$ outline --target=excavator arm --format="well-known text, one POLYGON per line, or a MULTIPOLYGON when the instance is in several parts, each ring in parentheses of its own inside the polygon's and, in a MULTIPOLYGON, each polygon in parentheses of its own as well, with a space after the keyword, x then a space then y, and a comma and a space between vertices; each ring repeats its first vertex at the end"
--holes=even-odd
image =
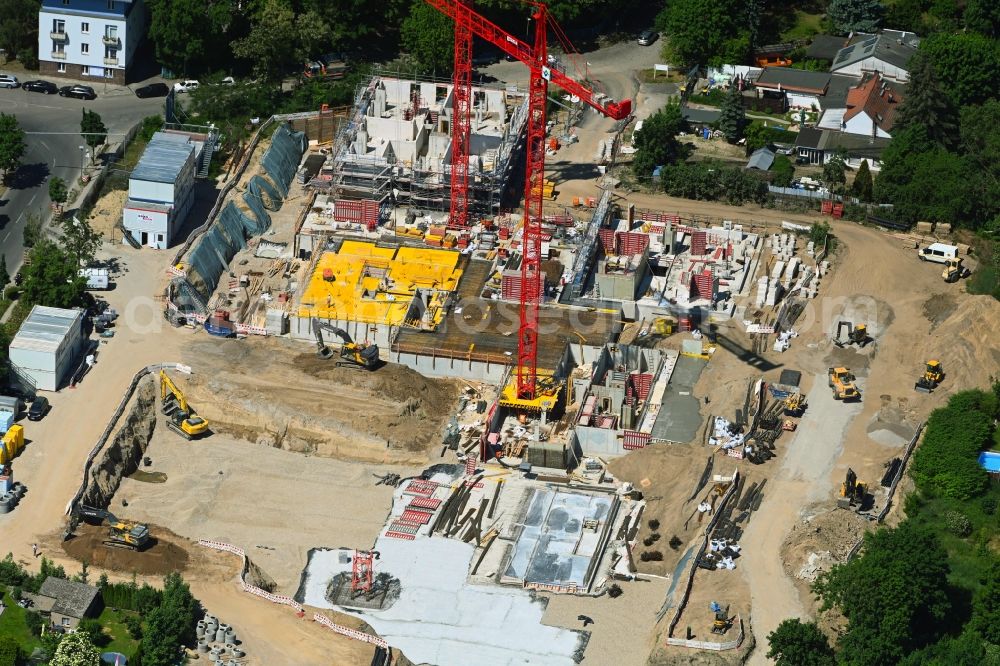
POLYGON ((173 395, 182 411, 189 412, 189 406, 183 394, 166 373, 164 370, 160 370, 161 394, 161 401, 166 399, 168 395, 173 395))

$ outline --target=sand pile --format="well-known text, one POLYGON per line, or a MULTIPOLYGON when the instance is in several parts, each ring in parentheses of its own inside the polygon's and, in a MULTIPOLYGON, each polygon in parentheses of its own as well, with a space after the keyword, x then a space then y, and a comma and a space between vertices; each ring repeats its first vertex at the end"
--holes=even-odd
MULTIPOLYGON (((68 541, 63 542, 62 546, 67 555, 77 560, 99 568, 128 573, 136 573, 140 575, 164 575, 171 572, 182 571, 186 568, 189 558, 188 552, 179 544, 182 540, 164 528, 150 525, 151 545, 141 552, 120 548, 106 546, 103 542, 107 537, 107 528, 81 524, 76 531, 76 536, 68 541)), ((124 513, 127 509, 119 510, 123 517, 127 517, 124 513)))
MULTIPOLYGON (((128 191, 115 189, 106 193, 96 202, 88 219, 89 223, 93 230, 107 239, 112 238, 114 228, 122 222, 122 214, 128 195, 128 191)), ((121 234, 119 231, 118 236, 120 241, 121 234)))
POLYGON ((850 552, 860 540, 865 532, 874 525, 867 520, 851 511, 836 509, 829 509, 827 505, 821 505, 822 513, 807 516, 794 525, 781 548, 782 559, 786 573, 800 580, 812 581, 821 573, 830 569, 833 564, 845 562, 850 552))
POLYGON ((1000 301, 988 296, 964 297, 935 327, 932 334, 919 349, 917 363, 930 359, 941 360, 945 374, 945 386, 952 386, 956 388, 985 387, 1000 367, 1000 346, 996 342, 997 325, 1000 320, 1000 301))

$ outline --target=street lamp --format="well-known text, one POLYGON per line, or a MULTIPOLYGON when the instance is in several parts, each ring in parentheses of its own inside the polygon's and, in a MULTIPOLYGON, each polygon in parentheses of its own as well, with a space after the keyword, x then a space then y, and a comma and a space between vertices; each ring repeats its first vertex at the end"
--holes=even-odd
POLYGON ((81 178, 82 178, 84 171, 85 160, 86 150, 86 146, 82 145, 78 147, 81 152, 81 178))

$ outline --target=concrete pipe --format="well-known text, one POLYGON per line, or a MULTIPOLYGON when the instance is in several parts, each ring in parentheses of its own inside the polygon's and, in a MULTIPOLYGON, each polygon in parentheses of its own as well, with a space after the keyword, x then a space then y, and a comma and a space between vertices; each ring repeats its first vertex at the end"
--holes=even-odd
POLYGON ((210 634, 214 635, 215 631, 219 628, 218 627, 217 623, 213 621, 208 621, 205 625, 206 634, 210 634))
POLYGON ((0 514, 5 514, 9 513, 12 507, 10 505, 7 501, 0 499, 0 514))
POLYGON ((219 625, 219 629, 224 630, 222 631, 227 632, 232 629, 230 625, 224 623, 220 623, 219 625))
POLYGON ((203 639, 198 641, 197 650, 202 653, 208 653, 210 649, 207 641, 203 639))
POLYGON ((206 624, 210 624, 214 623, 217 624, 218 622, 216 617, 209 614, 206 614, 203 619, 206 624))
POLYGON ((226 643, 235 643, 236 637, 235 631, 231 629, 226 629, 226 643))
POLYGON ((225 631, 220 628, 216 630, 214 640, 218 643, 225 643, 225 631))
POLYGON ((205 633, 205 626, 203 622, 199 622, 196 627, 196 637, 200 639, 204 637, 205 633))
POLYGON ((12 486, 12 492, 18 499, 22 498, 26 490, 25 486, 19 482, 15 482, 12 486))
POLYGON ((246 653, 242 650, 238 648, 234 648, 236 649, 233 649, 233 657, 237 659, 241 659, 241 658, 245 657, 246 653))
POLYGON ((230 660, 227 662, 227 666, 239 666, 235 660, 230 660))
POLYGON ((216 647, 211 649, 209 653, 210 658, 214 660, 218 660, 221 655, 220 649, 216 647))
POLYGON ((236 647, 233 643, 229 642, 228 641, 225 645, 225 649, 231 653, 235 648, 236 647))

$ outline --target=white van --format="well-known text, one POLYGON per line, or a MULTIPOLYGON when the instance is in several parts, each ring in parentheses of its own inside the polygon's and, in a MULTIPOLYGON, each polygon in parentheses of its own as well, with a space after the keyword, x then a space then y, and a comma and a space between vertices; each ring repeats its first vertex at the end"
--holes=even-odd
POLYGON ((920 248, 917 250, 918 256, 922 261, 931 261, 942 264, 957 258, 958 254, 958 250, 957 246, 940 243, 933 243, 925 248, 920 248))

